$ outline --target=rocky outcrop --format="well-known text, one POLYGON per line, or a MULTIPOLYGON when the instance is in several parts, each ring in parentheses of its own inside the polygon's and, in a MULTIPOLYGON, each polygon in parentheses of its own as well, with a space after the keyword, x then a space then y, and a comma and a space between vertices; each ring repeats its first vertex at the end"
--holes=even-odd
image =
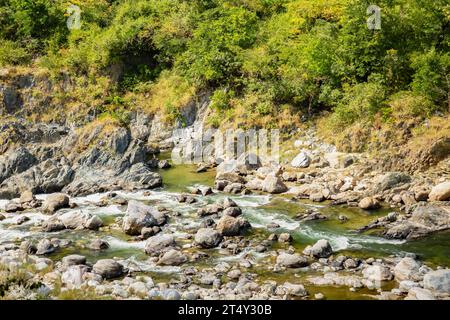
POLYGON ((444 206, 423 205, 417 207, 412 214, 410 218, 405 221, 398 221, 387 226, 387 230, 383 233, 387 238, 398 239, 413 239, 422 237, 434 232, 445 230, 450 228, 450 207, 444 206))

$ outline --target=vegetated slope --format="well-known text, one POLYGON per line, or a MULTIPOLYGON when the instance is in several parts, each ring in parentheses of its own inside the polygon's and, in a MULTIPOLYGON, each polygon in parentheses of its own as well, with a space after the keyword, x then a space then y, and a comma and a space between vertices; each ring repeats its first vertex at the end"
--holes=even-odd
MULTIPOLYGON (((288 134, 302 121, 309 119, 319 120, 319 134, 345 151, 387 150, 388 155, 403 162, 412 155, 421 160, 408 166, 412 170, 423 165, 431 165, 448 155, 450 96, 450 6, 447 0, 381 0, 376 3, 381 9, 381 30, 370 30, 367 25, 369 1, 345 0, 125 0, 81 0, 72 2, 81 8, 81 30, 69 30, 66 25, 68 2, 60 0, 0 0, 0 66, 17 66, 2 77, 4 83, 10 82, 12 73, 19 81, 24 73, 44 80, 47 90, 33 86, 33 99, 21 102, 21 108, 8 109, 3 102, 1 114, 26 116, 35 121, 75 121, 81 124, 103 115, 115 118, 123 125, 127 125, 129 113, 138 110, 150 113, 163 113, 167 122, 183 121, 181 109, 202 95, 210 95, 210 126, 225 126, 281 128, 288 134)), ((11 96, 2 89, 3 100, 11 96)))

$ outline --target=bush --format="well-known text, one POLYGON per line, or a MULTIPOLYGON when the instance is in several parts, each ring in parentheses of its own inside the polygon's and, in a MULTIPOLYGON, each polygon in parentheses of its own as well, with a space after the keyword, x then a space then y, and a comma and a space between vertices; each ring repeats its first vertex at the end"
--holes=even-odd
POLYGON ((27 50, 21 47, 15 42, 8 40, 1 40, 0 38, 1 43, 0 48, 0 65, 1 67, 9 65, 16 65, 30 63, 31 57, 27 50))

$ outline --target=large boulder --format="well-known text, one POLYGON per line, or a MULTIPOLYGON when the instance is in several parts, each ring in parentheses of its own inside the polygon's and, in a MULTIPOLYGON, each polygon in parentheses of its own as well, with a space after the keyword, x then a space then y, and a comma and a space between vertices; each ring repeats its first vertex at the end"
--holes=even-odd
POLYGON ((332 248, 328 241, 324 239, 321 239, 316 242, 313 246, 308 246, 304 249, 303 254, 315 257, 316 258, 326 258, 330 256, 333 252, 332 248))
POLYGON ((364 278, 365 278, 371 281, 388 281, 392 280, 393 276, 393 275, 389 267, 381 265, 370 265, 372 266, 368 266, 362 271, 364 278))
POLYGON ((219 233, 224 236, 236 236, 240 234, 243 230, 249 227, 249 222, 242 218, 235 218, 229 215, 224 215, 218 222, 216 228, 219 233))
POLYGON ((291 161, 291 165, 292 167, 301 168, 305 168, 309 167, 310 163, 311 163, 311 159, 307 153, 303 151, 302 151, 291 161))
POLYGON ((289 268, 295 268, 306 267, 308 264, 308 259, 305 257, 298 254, 281 253, 277 258, 276 263, 281 266, 289 268))
POLYGON ((450 181, 446 181, 433 187, 429 195, 429 201, 445 201, 450 200, 450 181))
POLYGON ((286 185, 284 183, 281 177, 278 176, 273 173, 272 173, 268 175, 267 175, 262 184, 262 191, 274 194, 282 193, 287 191, 288 189, 286 185))
POLYGON ((69 206, 69 198, 66 194, 59 193, 55 194, 48 195, 43 204, 42 210, 46 213, 52 214, 59 210, 60 209, 65 208, 69 206))
POLYGON ((60 214, 58 214, 50 219, 54 218, 59 220, 63 224, 66 229, 76 229, 78 230, 83 229, 96 230, 100 228, 103 224, 103 222, 98 216, 90 214, 91 213, 81 210, 74 211, 70 211, 60 214))
POLYGON ((197 232, 195 236, 195 243, 201 247, 204 248, 213 248, 219 245, 219 244, 222 240, 222 235, 217 231, 213 229, 209 228, 202 228, 197 231, 197 232))
POLYGON ((145 245, 145 252, 148 254, 152 256, 157 256, 171 249, 176 246, 176 243, 174 237, 170 235, 166 234, 159 234, 148 239, 145 245))
POLYGON ((106 279, 110 279, 119 277, 123 274, 124 270, 124 269, 123 265, 112 259, 103 259, 96 262, 93 267, 93 272, 100 275, 101 276, 106 279))
POLYGON ((153 214, 158 212, 157 210, 138 201, 132 200, 129 201, 127 210, 125 215, 123 219, 122 228, 125 233, 131 235, 141 235, 141 230, 145 227, 152 227, 157 224, 156 220, 153 214))
POLYGON ((430 272, 425 275, 423 280, 424 288, 427 289, 433 290, 442 293, 446 293, 450 294, 450 269, 443 269, 439 270, 433 271, 430 272))
POLYGON ((395 266, 393 272, 394 270, 395 279, 399 282, 406 280, 419 281, 422 279, 422 275, 420 274, 419 267, 420 269, 421 265, 419 262, 414 259, 409 257, 405 257, 395 266))

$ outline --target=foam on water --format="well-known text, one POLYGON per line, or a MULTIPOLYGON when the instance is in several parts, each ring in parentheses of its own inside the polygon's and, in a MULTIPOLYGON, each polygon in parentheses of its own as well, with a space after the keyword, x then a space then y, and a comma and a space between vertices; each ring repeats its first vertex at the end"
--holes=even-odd
POLYGON ((299 222, 293 220, 284 215, 276 213, 262 212, 255 209, 244 209, 244 215, 248 218, 251 223, 253 227, 260 228, 265 228, 270 223, 274 223, 279 224, 281 228, 292 231, 298 229, 300 226, 299 222))
POLYGON ((146 241, 130 242, 126 242, 128 241, 121 240, 112 236, 108 236, 104 239, 111 245, 109 246, 113 249, 144 249, 146 241))

